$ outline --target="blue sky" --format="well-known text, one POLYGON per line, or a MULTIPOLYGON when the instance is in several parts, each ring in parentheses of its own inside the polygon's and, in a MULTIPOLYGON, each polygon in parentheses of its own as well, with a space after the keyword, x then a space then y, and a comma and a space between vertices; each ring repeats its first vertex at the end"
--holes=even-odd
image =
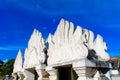
POLYGON ((34 28, 38 29, 42 34, 44 38, 47 38, 49 32, 50 33, 54 33, 61 18, 63 18, 74 23, 76 27, 78 25, 79 25, 84 28, 86 28, 93 31, 96 34, 94 35, 98 34, 102 35, 108 46, 108 50, 107 52, 112 56, 120 56, 120 34, 120 0, 0 0, 0 59, 2 60, 6 60, 11 58, 15 58, 19 49, 21 49, 24 54, 24 50, 27 46, 27 44, 31 34, 32 34, 34 28))

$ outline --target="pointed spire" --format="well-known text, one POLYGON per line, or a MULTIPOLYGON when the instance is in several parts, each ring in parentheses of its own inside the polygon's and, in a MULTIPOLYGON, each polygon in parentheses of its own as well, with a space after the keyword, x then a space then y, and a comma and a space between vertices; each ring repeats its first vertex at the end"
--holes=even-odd
POLYGON ((69 31, 70 25, 68 21, 65 21, 66 25, 65 23, 65 32, 64 33, 65 37, 63 38, 65 38, 64 43, 68 44, 69 40, 68 42, 69 38, 69 31))
POLYGON ((89 35, 88 42, 88 47, 89 49, 93 49, 94 43, 94 33, 91 31, 89 31, 89 35))
POLYGON ((33 31, 33 33, 34 35, 37 31, 35 28, 33 31))
POLYGON ((73 42, 72 41, 73 36, 74 32, 74 25, 71 21, 70 23, 69 34, 69 43, 73 42))
POLYGON ((49 33, 47 40, 47 42, 52 42, 52 34, 49 33))
POLYGON ((110 58, 109 54, 106 52, 107 46, 106 47, 104 40, 103 42, 103 37, 102 36, 98 34, 97 37, 94 42, 94 47, 93 47, 96 52, 96 53, 98 56, 99 60, 104 61, 108 61, 110 58))
POLYGON ((16 72, 14 73, 21 71, 22 69, 22 64, 23 66, 22 61, 22 54, 20 49, 18 52, 18 54, 15 60, 14 64, 14 68, 13 72, 16 72))
POLYGON ((38 30, 34 29, 34 30, 30 38, 28 43, 28 47, 25 52, 25 56, 24 67, 33 67, 34 65, 34 68, 36 64, 37 65, 42 62, 44 62, 44 58, 45 58, 44 54, 45 54, 43 51, 43 50, 45 47, 45 42, 43 38, 42 37, 41 31, 40 33, 38 30), (42 58, 41 56, 42 54, 42 58), (32 57, 33 55, 33 59, 32 57))
POLYGON ((82 32, 82 28, 79 26, 78 25, 74 33, 74 37, 75 41, 76 41, 80 40, 81 42, 80 38, 81 40, 82 32))
POLYGON ((28 64, 27 65, 29 58, 30 55, 27 48, 25 49, 24 58, 24 62, 23 67, 26 67, 28 64))

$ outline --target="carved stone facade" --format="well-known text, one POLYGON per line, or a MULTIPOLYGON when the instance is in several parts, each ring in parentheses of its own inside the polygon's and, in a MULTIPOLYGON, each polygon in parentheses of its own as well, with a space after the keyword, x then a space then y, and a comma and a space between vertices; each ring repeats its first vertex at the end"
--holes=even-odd
POLYGON ((54 35, 50 34, 49 35, 46 41, 42 38, 42 34, 37 30, 35 29, 32 34, 28 43, 28 48, 26 48, 24 56, 24 61, 22 61, 22 56, 20 51, 19 50, 18 55, 14 64, 13 76, 15 77, 14 80, 17 80, 17 78, 20 80, 66 80, 112 80, 110 70, 111 72, 112 66, 111 68, 110 58, 109 54, 106 52, 107 48, 106 43, 100 35, 98 34, 95 40, 94 39, 94 33, 91 31, 83 28, 79 26, 75 29, 74 24, 63 19, 61 19, 61 20, 54 35))

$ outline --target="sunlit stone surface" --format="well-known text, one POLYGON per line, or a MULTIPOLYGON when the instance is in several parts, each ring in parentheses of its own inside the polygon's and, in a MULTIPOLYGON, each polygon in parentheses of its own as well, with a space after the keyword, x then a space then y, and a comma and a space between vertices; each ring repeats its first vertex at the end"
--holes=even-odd
MULTIPOLYGON (((96 38, 94 37, 94 33, 91 31, 87 29, 85 29, 79 26, 75 27, 77 28, 75 30, 74 24, 63 19, 62 18, 54 34, 52 34, 50 33, 46 41, 43 39, 42 34, 37 30, 35 28, 28 42, 28 47, 25 49, 24 60, 22 63, 22 58, 20 50, 14 64, 14 68, 13 72, 15 77, 14 80, 16 80, 16 76, 17 76, 21 77, 18 79, 23 80, 61 80, 60 76, 64 76, 64 78, 66 78, 66 74, 70 76, 65 80, 68 80, 68 78, 71 78, 71 80, 114 80, 111 78, 112 70, 113 66, 117 64, 119 62, 115 62, 119 59, 110 58, 110 55, 106 52, 107 50, 106 42, 104 41, 102 36, 98 34, 96 38), (69 74, 64 71, 64 68, 68 70, 69 72, 69 74), (63 72, 61 75, 62 70, 63 72), (111 64, 115 63, 114 64, 114 65, 111 64)), ((116 70, 117 72, 119 71, 117 70, 116 70)))
POLYGON ((20 50, 19 49, 18 54, 15 60, 14 65, 13 73, 14 73, 18 72, 22 70, 23 63, 22 62, 22 54, 20 50))
POLYGON ((21 75, 21 71, 23 67, 22 56, 22 54, 20 50, 19 49, 18 54, 14 63, 13 74, 12 74, 15 79, 14 80, 18 79, 17 78, 17 76, 19 76, 19 80, 23 79, 21 78, 23 77, 19 75, 21 75))
POLYGON ((60 63, 68 61, 71 61, 77 59, 75 60, 80 59, 85 59, 87 56, 88 52, 87 48, 84 44, 83 41, 84 43, 83 39, 84 41, 84 37, 82 33, 82 28, 79 26, 78 25, 75 31, 74 30, 74 25, 71 23, 62 19, 60 22, 54 35, 52 35, 50 34, 48 38, 49 47, 48 50, 48 63, 49 65, 54 64, 60 63))
POLYGON ((84 29, 79 26, 78 25, 75 31, 74 29, 74 25, 70 22, 66 21, 62 19, 60 22, 54 35, 49 34, 48 41, 49 45, 48 52, 49 57, 48 60, 48 64, 53 64, 57 63, 64 62, 67 60, 81 59, 85 59, 86 58, 88 53, 88 49, 93 49, 96 53, 97 57, 98 55, 98 60, 103 61, 108 61, 110 58, 109 54, 106 52, 107 48, 106 44, 103 40, 103 38, 99 35, 97 35, 97 37, 94 41, 94 36, 93 32, 86 29, 84 29), (55 58, 53 57, 56 56, 55 58))
POLYGON ((88 49, 92 49, 95 50, 97 57, 98 55, 98 60, 103 61, 108 61, 110 58, 109 54, 106 52, 107 48, 105 40, 104 42, 102 36, 98 34, 96 38, 95 39, 94 41, 94 33, 92 31, 88 30, 84 30, 85 33, 84 34, 85 37, 87 42, 86 44, 88 48, 88 49))
POLYGON ((45 62, 45 55, 43 50, 45 47, 44 39, 43 39, 41 34, 38 30, 34 29, 33 34, 32 34, 28 43, 28 48, 26 48, 24 58, 25 59, 24 64, 24 68, 29 68, 34 67, 40 64, 45 62))

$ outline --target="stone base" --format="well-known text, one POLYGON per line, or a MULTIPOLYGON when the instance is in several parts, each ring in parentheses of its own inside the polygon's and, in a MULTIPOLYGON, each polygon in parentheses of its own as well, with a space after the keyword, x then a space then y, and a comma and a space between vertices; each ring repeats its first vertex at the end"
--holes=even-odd
POLYGON ((98 65, 96 63, 89 61, 91 60, 86 59, 82 59, 80 60, 72 61, 68 63, 55 64, 53 65, 47 66, 47 68, 46 69, 49 74, 50 74, 49 79, 50 80, 57 80, 57 76, 58 78, 57 73, 57 69, 54 68, 61 66, 59 67, 64 67, 66 65, 71 65, 71 67, 76 73, 78 77, 77 80, 101 80, 101 78, 108 80, 106 78, 110 77, 110 75, 108 75, 104 77, 103 78, 100 74, 102 73, 101 70, 103 71, 107 69, 109 70, 109 66, 103 65, 104 66, 98 65))

